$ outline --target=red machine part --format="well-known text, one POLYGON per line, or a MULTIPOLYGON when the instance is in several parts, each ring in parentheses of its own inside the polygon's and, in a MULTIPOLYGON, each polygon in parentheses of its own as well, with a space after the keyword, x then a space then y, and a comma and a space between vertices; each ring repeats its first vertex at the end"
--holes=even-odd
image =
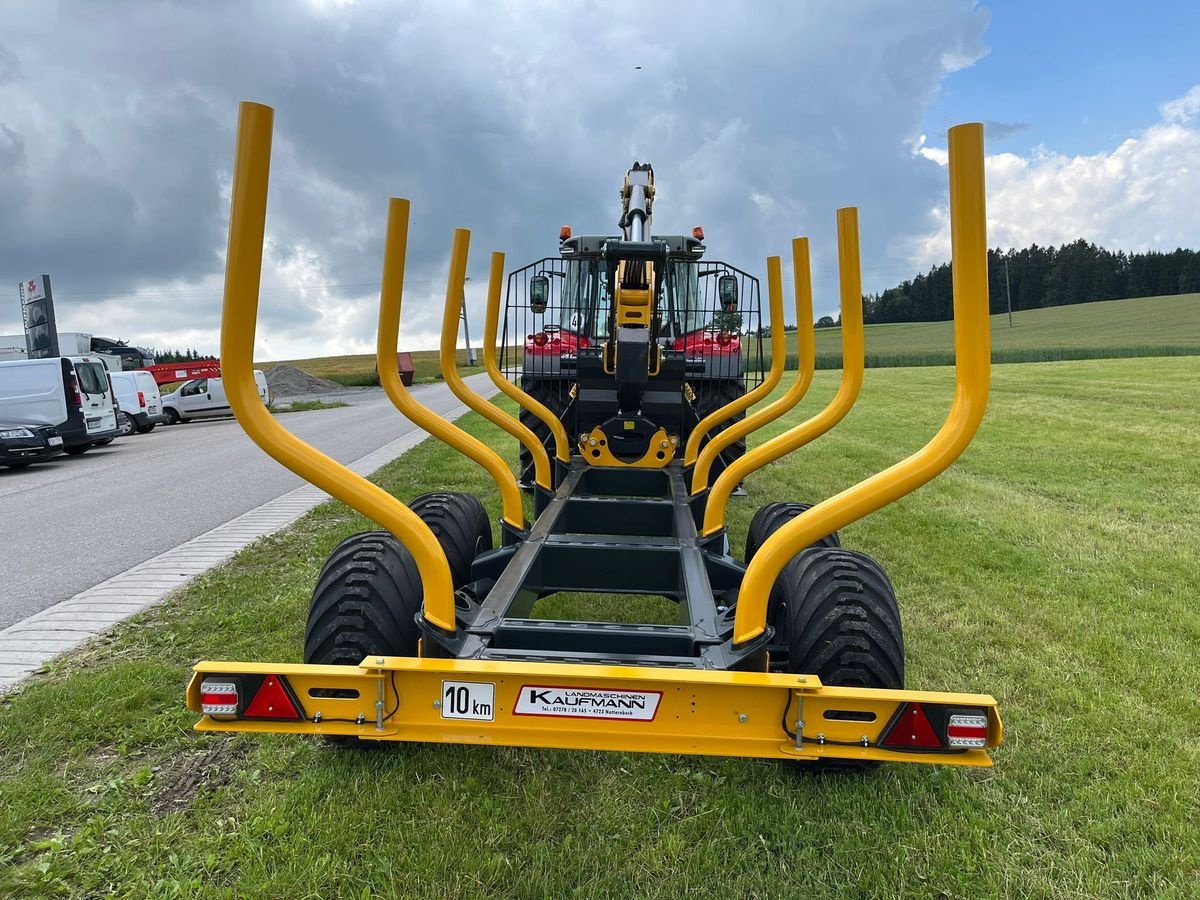
POLYGON ((143 367, 142 370, 150 372, 158 385, 164 385, 196 378, 213 377, 220 377, 221 371, 219 360, 211 360, 180 363, 157 364, 143 367))

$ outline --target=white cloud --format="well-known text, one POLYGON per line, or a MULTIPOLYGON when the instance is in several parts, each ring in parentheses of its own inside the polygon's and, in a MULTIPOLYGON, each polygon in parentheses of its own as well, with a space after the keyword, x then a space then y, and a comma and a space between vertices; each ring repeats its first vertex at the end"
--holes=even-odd
MULTIPOLYGON (((1006 152, 986 157, 988 229, 989 246, 1005 248, 1066 243, 1081 238, 1115 250, 1139 251, 1194 246, 1200 230, 1200 130, 1189 123, 1200 108, 1200 84, 1184 96, 1161 105, 1162 120, 1109 151, 1088 155, 1067 156, 1041 146, 1028 157, 1006 152)), ((944 199, 929 211, 931 231, 914 238, 899 238, 894 244, 895 252, 907 255, 919 269, 947 261, 950 255, 948 210, 944 199)), ((946 150, 917 143, 913 154, 945 167, 947 161, 946 150)))

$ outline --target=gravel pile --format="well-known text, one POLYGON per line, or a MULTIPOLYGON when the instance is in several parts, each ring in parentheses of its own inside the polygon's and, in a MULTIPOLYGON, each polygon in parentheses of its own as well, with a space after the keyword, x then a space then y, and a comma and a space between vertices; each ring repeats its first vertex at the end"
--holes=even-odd
POLYGON ((272 368, 265 373, 272 396, 279 397, 300 397, 312 394, 320 394, 347 391, 345 386, 333 381, 313 376, 293 366, 281 365, 272 368))

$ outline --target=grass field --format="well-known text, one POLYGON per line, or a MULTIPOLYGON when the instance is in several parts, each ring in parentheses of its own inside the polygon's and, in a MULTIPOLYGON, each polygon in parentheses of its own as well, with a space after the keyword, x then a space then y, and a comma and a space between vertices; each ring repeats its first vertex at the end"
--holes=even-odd
MULTIPOLYGON (((991 324, 994 363, 1055 361, 1075 359, 1200 355, 1200 293, 1091 303, 1015 312, 1011 329, 1007 314, 992 316, 991 324)), ((892 366, 943 365, 953 364, 953 323, 949 321, 871 325, 864 330, 868 367, 892 366)), ((829 328, 816 331, 817 368, 841 368, 841 328, 829 328)), ((796 368, 796 335, 788 334, 789 368, 796 368)))
MULTIPOLYGON (((1200 878, 1200 711, 1195 688, 1200 652, 1200 364, 1181 358, 1011 365, 996 368, 991 406, 978 439, 951 471, 924 490, 842 531, 843 542, 880 558, 892 576, 904 615, 910 688, 982 690, 998 697, 1008 734, 991 771, 892 765, 865 776, 811 778, 780 764, 723 759, 418 745, 345 754, 305 739, 199 737, 182 702, 189 665, 199 658, 299 660, 307 600, 321 562, 338 540, 368 524, 338 504, 322 506, 285 533, 259 542, 154 610, 56 663, 0 706, 0 896, 368 896, 1067 897, 1194 897, 1200 878)), ((739 552, 752 508, 774 499, 819 499, 919 448, 951 404, 952 370, 930 368, 870 370, 859 405, 840 427, 811 447, 749 479, 750 499, 733 503, 731 535, 739 552)), ((429 441, 378 473, 378 481, 404 500, 433 487, 473 491, 497 514, 495 490, 471 464, 429 441)), ((821 407, 836 390, 836 373, 818 373, 808 401, 786 418, 792 423, 821 407)), ((462 420, 474 433, 515 459, 513 442, 473 415, 462 420)))
MULTIPOLYGON (((996 363, 1055 361, 1075 359, 1200 355, 1200 293, 1074 305, 1013 313, 1013 327, 1009 327, 1007 314, 992 317, 993 359, 996 363)), ((868 367, 947 365, 954 363, 952 322, 926 322, 866 326, 866 358, 868 367)), ((377 384, 374 355, 364 354, 285 361, 311 374, 349 385, 377 384)), ((816 331, 817 369, 841 368, 841 338, 840 327, 816 331)), ((441 379, 437 350, 413 352, 416 383, 432 382, 441 379)), ((798 364, 795 333, 788 333, 788 369, 795 369, 798 364)), ((482 371, 482 367, 467 367, 465 350, 459 350, 459 365, 464 375, 482 371)), ((264 371, 283 362, 257 363, 264 371)))
MULTIPOLYGON (((324 378, 350 386, 374 385, 379 383, 375 370, 377 357, 371 353, 317 358, 256 363, 256 367, 266 371, 278 365, 292 365, 314 376, 324 378)), ((429 383, 442 379, 437 349, 411 352, 414 368, 414 383, 429 383)), ((465 376, 483 371, 482 365, 468 366, 466 350, 460 350, 458 354, 459 372, 465 376)))

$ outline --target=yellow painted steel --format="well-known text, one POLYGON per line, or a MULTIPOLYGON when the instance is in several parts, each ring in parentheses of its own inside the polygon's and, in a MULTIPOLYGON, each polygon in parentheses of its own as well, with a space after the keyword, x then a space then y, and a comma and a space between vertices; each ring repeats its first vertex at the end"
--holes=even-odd
POLYGON ((710 439, 699 453, 692 475, 691 491, 693 495, 702 493, 707 489, 712 464, 720 452, 730 445, 788 412, 804 397, 812 382, 815 365, 815 345, 811 277, 808 238, 794 238, 792 245, 799 367, 795 381, 785 394, 762 410, 734 423, 710 439))
MULTIPOLYGON (((535 482, 547 490, 551 490, 551 478, 549 458, 543 445, 533 432, 470 389, 457 370, 457 336, 460 319, 459 313, 468 256, 470 233, 467 229, 456 229, 452 249, 440 350, 440 360, 444 378, 452 393, 472 410, 480 414, 518 440, 530 451, 535 467, 535 482)), ((494 468, 497 460, 511 478, 511 469, 488 447, 489 455, 495 457, 488 469, 494 468)), ((495 258, 491 275, 497 284, 503 277, 503 255, 499 277, 495 275, 495 258)), ((516 481, 512 476, 512 489, 520 491, 516 481)), ((485 333, 485 357, 488 338, 485 333)), ((493 287, 489 283, 489 294, 493 287)))
POLYGON ((597 425, 578 444, 579 451, 586 462, 592 466, 603 467, 664 468, 673 460, 678 444, 678 437, 668 434, 665 428, 660 426, 650 440, 647 452, 641 459, 631 462, 624 461, 613 454, 602 426, 597 425))
POLYGON ((864 349, 857 208, 842 208, 837 213, 843 363, 840 387, 831 402, 822 411, 801 424, 749 451, 725 469, 714 484, 707 499, 701 533, 707 537, 723 529, 727 503, 734 490, 753 472, 825 434, 842 420, 856 402, 863 381, 864 349))
POLYGON ((231 407, 240 425, 257 445, 290 470, 383 526, 407 547, 415 559, 424 589, 427 620, 449 632, 455 630, 454 593, 449 565, 437 539, 419 517, 388 493, 285 431, 262 404, 253 375, 253 353, 260 283, 274 111, 268 106, 245 102, 240 105, 234 169, 221 334, 222 378, 231 407))
MULTIPOLYGON (((554 437, 557 459, 564 463, 569 462, 570 440, 562 423, 549 408, 518 387, 501 373, 496 356, 496 344, 500 311, 500 297, 504 273, 504 253, 493 252, 489 277, 488 301, 485 323, 483 352, 485 369, 493 382, 504 393, 544 423, 554 437)), ((547 456, 544 447, 537 441, 543 459, 547 456)), ((539 455, 531 449, 536 466, 539 455)))
POLYGON ((818 538, 840 528, 918 488, 946 469, 964 450, 974 435, 986 409, 990 378, 990 334, 982 125, 974 123, 953 127, 949 133, 949 165, 956 372, 956 389, 953 404, 945 423, 928 444, 908 458, 817 505, 778 529, 757 551, 743 578, 736 610, 734 640, 741 644, 764 632, 768 594, 781 570, 795 554, 818 538))
POLYGON ((891 751, 874 746, 901 705, 912 701, 984 710, 988 720, 988 749, 1001 745, 1004 730, 994 698, 984 695, 822 686, 817 676, 731 671, 399 657, 368 657, 360 667, 258 663, 204 662, 197 664, 187 694, 188 709, 200 713, 200 684, 205 676, 274 675, 286 677, 305 710, 306 721, 229 720, 203 716, 195 726, 198 730, 359 736, 368 739, 813 760, 824 758, 991 766, 987 749, 942 753, 891 751), (518 695, 531 688, 629 692, 645 695, 654 715, 649 720, 544 716, 518 712, 518 695), (494 685, 491 721, 457 719, 444 716, 445 681, 494 685), (785 730, 785 714, 788 730, 794 733, 798 721, 804 721, 802 748, 785 730), (329 697, 330 689, 357 692, 358 697, 329 697))
POLYGON ((763 382, 752 390, 702 419, 691 433, 685 447, 684 466, 695 465, 703 437, 714 427, 748 408, 771 393, 781 380, 786 360, 786 339, 783 309, 781 259, 777 255, 767 259, 767 275, 772 357, 771 366, 763 382))
POLYGON ((626 260, 618 264, 614 294, 617 312, 617 326, 648 326, 651 306, 651 295, 654 282, 654 265, 649 262, 644 263, 641 285, 637 287, 625 285, 626 260))
MULTIPOLYGON (((414 399, 400 380, 395 363, 402 298, 409 214, 408 200, 391 198, 389 205, 377 343, 377 366, 382 386, 396 408, 413 422, 484 468, 496 483, 502 502, 502 518, 515 528, 524 529, 524 520, 520 491, 513 473, 497 454, 480 441, 425 407, 414 399)), ((453 318, 452 328, 457 335, 458 309, 461 302, 462 276, 455 287, 454 258, 447 289, 447 303, 444 317, 441 365, 448 384, 457 376, 455 353, 452 345, 448 361, 445 345, 446 320, 453 318), (450 295, 453 291, 458 291, 452 302, 450 295)), ((453 623, 453 599, 452 591, 447 603, 453 623)), ((459 275, 465 272, 465 245, 459 275)), ((427 610, 430 598, 426 590, 427 610)))

